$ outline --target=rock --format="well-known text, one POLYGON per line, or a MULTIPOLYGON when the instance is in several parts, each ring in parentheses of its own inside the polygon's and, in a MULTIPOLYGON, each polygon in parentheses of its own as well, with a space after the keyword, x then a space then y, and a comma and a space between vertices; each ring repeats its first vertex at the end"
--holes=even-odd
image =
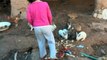
POLYGON ((105 30, 106 32, 107 27, 106 29, 107 25, 105 22, 98 23, 94 23, 94 21, 91 26, 90 24, 91 28, 92 29, 98 31, 99 30, 100 31, 104 31, 105 30))
POLYGON ((106 54, 106 52, 102 49, 101 48, 101 53, 104 54, 106 54))
POLYGON ((97 13, 94 13, 93 16, 94 17, 96 18, 97 17, 97 13))
POLYGON ((10 50, 16 49, 20 50, 21 49, 26 49, 26 48, 34 46, 35 48, 37 46, 35 41, 34 38, 22 36, 18 36, 9 35, 5 36, 1 39, 3 40, 0 40, 0 60, 6 56, 10 50), (21 42, 18 41, 21 40, 21 42))
POLYGON ((99 60, 107 60, 107 57, 101 57, 99 58, 97 59, 99 60))
POLYGON ((104 28, 104 31, 107 32, 107 28, 104 28))
POLYGON ((33 60, 39 60, 39 51, 35 49, 33 51, 32 49, 31 58, 33 60))
POLYGON ((77 57, 73 58, 72 57, 68 57, 68 60, 92 60, 90 59, 81 57, 77 57))
POLYGON ((102 14, 102 18, 105 20, 107 20, 107 9, 103 9, 102 14))

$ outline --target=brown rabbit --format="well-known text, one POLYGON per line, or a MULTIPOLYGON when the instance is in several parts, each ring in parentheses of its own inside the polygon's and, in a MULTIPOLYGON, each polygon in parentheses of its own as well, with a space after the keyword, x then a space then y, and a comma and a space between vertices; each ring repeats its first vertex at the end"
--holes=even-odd
POLYGON ((21 12, 17 15, 12 17, 8 16, 8 20, 13 23, 15 23, 15 27, 19 26, 18 25, 18 23, 20 19, 21 12))
POLYGON ((69 17, 74 20, 75 19, 79 16, 75 13, 71 13, 67 15, 69 16, 69 17))
POLYGON ((81 25, 79 24, 78 23, 75 27, 75 30, 78 32, 80 32, 82 29, 81 25))

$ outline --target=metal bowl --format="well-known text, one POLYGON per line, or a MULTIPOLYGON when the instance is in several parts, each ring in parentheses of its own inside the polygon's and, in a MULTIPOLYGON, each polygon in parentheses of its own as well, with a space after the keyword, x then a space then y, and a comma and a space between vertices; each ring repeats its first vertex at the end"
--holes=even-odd
POLYGON ((11 23, 9 22, 0 22, 0 31, 2 31, 6 30, 10 27, 11 23))

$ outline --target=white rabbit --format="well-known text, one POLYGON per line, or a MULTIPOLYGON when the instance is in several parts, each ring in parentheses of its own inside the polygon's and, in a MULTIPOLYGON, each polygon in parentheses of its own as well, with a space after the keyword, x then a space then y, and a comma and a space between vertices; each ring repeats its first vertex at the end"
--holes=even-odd
POLYGON ((76 40, 78 41, 82 40, 80 41, 84 41, 87 36, 87 35, 84 31, 80 31, 82 32, 76 33, 76 40))
POLYGON ((32 25, 29 23, 28 24, 30 28, 30 32, 31 31, 34 29, 32 25))

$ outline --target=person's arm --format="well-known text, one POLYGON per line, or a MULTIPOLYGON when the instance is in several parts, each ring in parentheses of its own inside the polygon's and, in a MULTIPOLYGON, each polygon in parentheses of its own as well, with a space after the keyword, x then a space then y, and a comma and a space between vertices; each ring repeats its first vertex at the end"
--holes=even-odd
POLYGON ((52 24, 52 16, 50 8, 47 2, 47 16, 50 24, 52 24))
POLYGON ((31 14, 28 6, 26 13, 26 18, 28 22, 32 25, 33 25, 32 22, 31 14))

